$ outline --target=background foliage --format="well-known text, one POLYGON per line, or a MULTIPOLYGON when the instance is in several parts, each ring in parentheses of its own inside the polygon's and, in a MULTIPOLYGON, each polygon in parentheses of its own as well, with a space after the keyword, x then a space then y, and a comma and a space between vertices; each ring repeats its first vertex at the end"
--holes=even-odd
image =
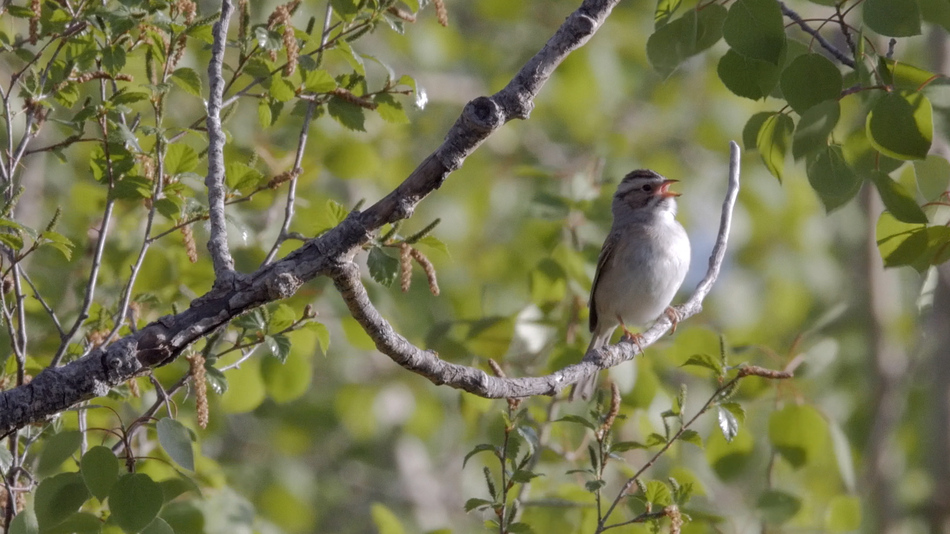
MULTIPOLYGON (((620 4, 593 40, 566 60, 540 95, 530 119, 501 128, 406 223, 364 253, 372 298, 405 337, 451 361, 484 367, 494 358, 509 375, 544 374, 580 359, 586 344, 586 300, 616 178, 644 166, 681 181, 680 215, 695 248, 687 292, 703 274, 725 185, 727 140, 741 138, 748 151, 728 264, 701 315, 681 324, 674 336, 609 374, 622 396, 612 417, 608 392, 598 407, 541 398, 513 405, 438 388, 379 355, 325 279, 315 281, 279 305, 245 315, 177 361, 51 421, 19 431, 0 452, 11 532, 473 532, 496 520, 493 530, 592 531, 626 480, 664 449, 610 522, 644 518, 634 529, 678 529, 675 513, 649 515, 675 503, 690 519, 683 531, 941 532, 947 525, 947 436, 945 346, 925 320, 948 303, 932 297, 947 250, 947 91, 944 80, 950 8, 943 0, 782 3, 766 0, 620 4), (743 362, 797 371, 792 382, 749 377, 725 389, 743 362), (821 32, 843 56, 837 58, 791 21, 791 10, 821 32), (195 405, 201 388, 182 378, 204 373, 209 406, 195 405), (680 432, 711 398, 711 410, 680 432), (165 403, 157 386, 179 392, 165 403)), ((70 360, 205 293, 214 281, 206 243, 204 107, 214 2, 4 2, 0 30, 4 114, 3 317, 0 387, 11 388, 58 360, 70 360), (131 285, 130 266, 144 258, 131 285)), ((574 9, 575 2, 486 0, 447 6, 429 6, 333 0, 327 41, 321 46, 325 3, 250 2, 232 22, 225 99, 240 94, 226 112, 229 226, 237 268, 245 273, 339 222, 351 208, 391 191, 440 141, 466 101, 499 90, 574 9), (277 240, 291 183, 297 195, 287 240, 277 240), (292 172, 309 103, 314 104, 299 176, 292 172)))

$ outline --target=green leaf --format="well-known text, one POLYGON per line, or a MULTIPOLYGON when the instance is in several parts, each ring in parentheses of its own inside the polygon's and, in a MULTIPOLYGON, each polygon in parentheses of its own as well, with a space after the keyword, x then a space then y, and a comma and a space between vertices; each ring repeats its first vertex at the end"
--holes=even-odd
POLYGON ((707 354, 696 354, 689 357, 687 361, 681 365, 681 367, 690 366, 695 366, 704 367, 712 370, 718 374, 716 375, 721 375, 723 370, 721 361, 719 359, 707 354))
POLYGON ((201 491, 194 481, 187 477, 183 476, 178 476, 158 482, 163 492, 163 500, 166 504, 184 493, 191 492, 200 495, 201 491))
POLYGON ((194 171, 198 167, 199 159, 197 152, 191 147, 182 143, 175 143, 167 147, 164 162, 165 168, 165 172, 171 176, 175 176, 182 173, 194 171))
POLYGON ((265 336, 264 341, 265 346, 268 350, 270 355, 277 359, 282 363, 286 362, 288 356, 291 348, 291 342, 289 338, 282 334, 271 335, 265 336))
POLYGON ((164 501, 161 487, 146 474, 137 473, 123 475, 115 484, 108 498, 113 521, 127 532, 139 532, 149 525, 157 516, 162 507, 164 501))
POLYGON ((385 93, 376 96, 375 101, 377 105, 376 111, 379 113, 381 118, 387 122, 394 124, 401 124, 408 123, 409 121, 401 103, 395 100, 391 94, 385 93))
POLYGON ((141 531, 141 534, 175 534, 175 530, 165 521, 161 517, 156 517, 145 529, 141 531))
POLYGON ((621 442, 617 442, 610 445, 610 453, 616 453, 625 452, 631 450, 644 449, 649 448, 645 444, 635 441, 625 441, 621 442))
POLYGON ((158 421, 156 427, 159 443, 171 459, 184 468, 194 472, 194 453, 192 444, 195 438, 193 432, 176 420, 167 417, 158 421))
POLYGON ((780 524, 784 523, 796 515, 801 508, 802 504, 800 499, 788 493, 777 490, 766 490, 758 500, 757 507, 763 515, 766 522, 772 524, 780 524))
POLYGON ((931 147, 933 135, 933 120, 931 103, 922 93, 886 93, 875 103, 866 121, 866 131, 872 145, 883 154, 900 160, 925 159, 931 147))
POLYGON ((151 197, 153 184, 150 180, 142 176, 126 176, 116 183, 110 192, 110 197, 114 199, 133 200, 138 200, 151 197))
POLYGON ((148 99, 149 95, 144 92, 137 92, 122 90, 113 95, 110 99, 112 103, 117 105, 133 103, 148 99))
POLYGON ((54 527, 76 512, 79 508, 90 496, 80 473, 62 473, 43 480, 38 486, 34 495, 34 508, 40 529, 45 530, 54 527))
POLYGON ((268 331, 275 332, 280 332, 291 326, 297 320, 297 313, 289 305, 281 303, 276 308, 271 314, 268 327, 268 331))
POLYGON ((364 124, 365 117, 363 108, 338 97, 334 96, 330 100, 327 108, 330 115, 342 125, 351 130, 364 132, 365 130, 364 124))
POLYGON ((918 187, 925 200, 932 201, 940 197, 950 186, 950 162, 946 159, 940 156, 934 155, 928 155, 925 160, 917 160, 913 162, 918 187))
POLYGON ((683 431, 679 438, 682 441, 693 444, 702 449, 704 445, 701 436, 694 430, 688 429, 683 431))
POLYGON ((123 45, 116 45, 103 48, 101 52, 103 68, 110 74, 116 74, 122 71, 126 63, 126 53, 123 45))
POLYGON ((175 70, 171 76, 171 80, 180 88, 192 95, 201 98, 202 96, 202 85, 201 80, 197 73, 192 68, 183 67, 175 70))
POLYGON ((296 95, 294 85, 286 79, 274 76, 271 80, 268 91, 268 95, 275 100, 279 102, 286 102, 292 100, 296 95))
POLYGON ((241 162, 234 161, 226 164, 225 181, 228 188, 237 191, 247 192, 254 189, 260 185, 264 177, 261 172, 241 162))
POLYGON ((678 10, 682 3, 682 0, 658 0, 657 5, 655 9, 654 16, 655 30, 667 24, 672 19, 672 15, 678 10))
POLYGON ((592 430, 596 430, 597 428, 595 424, 587 418, 577 415, 570 414, 572 415, 567 415, 555 421, 556 422, 568 422, 582 425, 592 430))
POLYGON ((743 145, 746 150, 753 150, 757 149, 757 139, 762 127, 767 120, 774 115, 774 112, 759 112, 752 115, 746 123, 743 129, 742 135, 743 141, 743 145))
POLYGON ((327 200, 324 206, 324 209, 319 212, 315 218, 316 226, 314 230, 317 235, 338 225, 345 219, 348 214, 348 210, 341 204, 332 200, 327 200))
POLYGON ((646 485, 645 498, 647 502, 661 506, 667 506, 673 503, 671 493, 669 488, 665 483, 655 480, 650 480, 646 485))
POLYGON ((709 4, 701 10, 693 9, 668 24, 660 25, 647 41, 647 56, 653 68, 665 76, 669 74, 685 60, 709 48, 719 41, 722 35, 722 26, 727 13, 725 8, 717 4, 709 4))
POLYGON ((783 95, 793 109, 801 115, 811 107, 827 100, 836 100, 841 94, 843 86, 842 74, 832 62, 819 54, 806 54, 797 57, 786 67, 781 76, 781 87, 783 95))
POLYGON ((754 100, 762 99, 769 95, 778 82, 780 77, 781 71, 779 67, 769 62, 753 58, 746 57, 730 49, 721 57, 717 67, 718 76, 727 88, 736 95, 754 100))
POLYGON ((82 432, 70 430, 61 432, 48 439, 40 457, 37 469, 37 474, 44 477, 54 473, 59 470, 60 466, 78 450, 82 440, 82 432))
POLYGON ((789 116, 777 112, 765 120, 757 136, 756 145, 764 164, 771 174, 781 181, 784 170, 785 158, 789 142, 789 138, 794 128, 794 122, 789 116))
POLYGON ((450 256, 449 250, 447 244, 432 235, 427 235, 416 242, 417 244, 422 245, 445 254, 446 256, 450 256))
POLYGON ((888 85, 891 85, 898 89, 903 89, 911 91, 919 91, 923 86, 931 84, 944 84, 948 83, 948 78, 943 75, 939 75, 915 66, 910 65, 883 57, 879 57, 878 66, 884 80, 888 85))
POLYGON ((899 220, 908 223, 927 223, 928 219, 926 215, 910 193, 899 183, 893 180, 886 173, 875 171, 870 174, 870 179, 874 184, 887 210, 899 220))
POLYGON ((731 6, 723 23, 722 33, 725 40, 734 51, 748 58, 761 60, 776 66, 781 65, 786 43, 784 24, 778 3, 771 0, 738 0, 731 6))
POLYGON ((95 515, 85 512, 79 512, 73 514, 65 519, 64 521, 52 528, 43 530, 43 534, 99 534, 103 526, 103 521, 95 515))
POLYGON ((511 476, 511 481, 517 483, 526 483, 530 482, 534 478, 539 477, 545 475, 536 473, 526 470, 516 470, 511 476))
POLYGON ((80 469, 85 484, 90 493, 101 501, 105 500, 118 477, 119 469, 119 461, 109 447, 101 446, 96 446, 89 449, 83 456, 81 460, 80 469))
POLYGON ((840 119, 840 103, 835 100, 827 100, 811 107, 803 113, 796 127, 792 143, 792 156, 797 160, 815 153, 819 150, 828 146, 829 137, 840 119))
POLYGON ((258 105, 258 118, 261 125, 266 128, 274 124, 275 118, 272 113, 272 111, 267 99, 261 99, 258 105))
POLYGON ((375 247, 369 252, 368 265, 371 277, 377 282, 385 286, 391 286, 397 276, 399 269, 399 260, 390 256, 384 252, 379 247, 375 247))
POLYGON ((213 391, 222 396, 228 389, 228 382, 224 373, 215 367, 206 365, 206 378, 213 391))
POLYGON ((859 191, 861 184, 861 179, 846 162, 840 146, 833 145, 825 148, 808 166, 806 170, 809 182, 820 198, 827 212, 830 212, 851 200, 859 191))
POLYGON ((268 28, 264 26, 257 26, 254 30, 255 37, 259 46, 265 50, 272 51, 281 50, 283 46, 281 34, 273 30, 268 30, 268 28))
POLYGON ((314 321, 306 323, 305 329, 315 332, 319 348, 325 356, 329 348, 330 340, 330 334, 328 329, 324 324, 314 321))
POLYGON ((256 309, 242 315, 233 320, 232 324, 237 327, 251 332, 253 337, 255 337, 253 333, 264 331, 266 331, 267 323, 264 313, 260 309, 256 309))
POLYGON ((829 442, 827 424, 824 419, 815 408, 807 405, 788 405, 781 410, 775 412, 770 416, 768 434, 773 447, 796 469, 814 461, 821 456, 827 454, 829 442))
POLYGON ((18 6, 10 4, 10 5, 4 7, 10 15, 16 18, 33 18, 38 15, 31 9, 27 7, 22 6, 18 6))
POLYGON ((879 219, 876 230, 876 235, 878 247, 884 262, 885 267, 892 267, 908 265, 913 267, 919 272, 924 272, 932 265, 937 265, 950 259, 950 228, 943 226, 928 226, 900 222, 888 212, 884 212, 879 219))
POLYGON ((182 213, 184 206, 184 201, 181 197, 175 196, 169 196, 157 200, 154 204, 157 211, 170 220, 175 221, 179 219, 182 213))
POLYGON ((921 34, 921 15, 917 0, 866 0, 863 5, 863 16, 865 24, 874 31, 882 35, 893 37, 904 37, 917 35, 921 34))
POLYGON ((495 446, 485 443, 476 445, 471 451, 469 451, 466 455, 463 460, 463 469, 470 458, 476 454, 483 452, 492 452, 496 456, 500 456, 495 446))
POLYGON ((11 522, 9 528, 9 534, 38 534, 40 532, 36 516, 31 508, 26 508, 17 514, 17 515, 11 522))
POLYGON ((489 500, 476 498, 471 498, 466 501, 464 508, 466 513, 470 512, 474 510, 482 510, 487 508, 491 506, 493 502, 489 500))
POLYGON ((365 64, 361 56, 353 50, 348 41, 338 41, 336 50, 342 55, 344 60, 349 64, 356 74, 362 77, 366 76, 365 64))
POLYGON ((726 441, 731 442, 739 432, 739 422, 731 410, 726 409, 722 406, 718 406, 717 409, 719 427, 726 441))
POLYGON ((359 11, 357 4, 354 0, 331 0, 330 3, 335 13, 343 19, 348 21, 352 19, 359 11))
POLYGON ((326 70, 320 69, 306 72, 303 77, 303 85, 306 91, 314 93, 326 93, 331 91, 339 86, 330 74, 326 70))

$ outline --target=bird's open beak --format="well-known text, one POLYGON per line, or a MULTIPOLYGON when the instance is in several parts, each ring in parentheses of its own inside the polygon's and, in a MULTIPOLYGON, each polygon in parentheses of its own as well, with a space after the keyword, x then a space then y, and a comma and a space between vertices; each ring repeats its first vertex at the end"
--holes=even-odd
POLYGON ((680 193, 668 190, 672 184, 679 182, 676 180, 668 179, 662 182, 656 194, 665 198, 673 197, 677 197, 681 195, 680 193))

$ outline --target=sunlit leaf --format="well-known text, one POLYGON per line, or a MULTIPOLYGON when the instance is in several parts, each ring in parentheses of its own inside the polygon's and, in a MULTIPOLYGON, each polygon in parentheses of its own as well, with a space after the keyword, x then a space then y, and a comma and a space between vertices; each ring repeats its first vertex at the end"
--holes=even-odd
POLYGON ((202 85, 200 77, 192 68, 182 67, 175 70, 171 76, 172 81, 179 87, 193 96, 202 97, 202 85))
POLYGON ((879 171, 870 173, 870 178, 876 187, 885 206, 894 217, 903 222, 910 223, 928 223, 928 218, 909 192, 899 183, 893 180, 886 174, 879 171))
POLYGON ((794 129, 794 123, 790 116, 780 113, 775 113, 764 121, 757 137, 756 145, 762 159, 770 173, 781 181, 784 172, 785 160, 791 134, 794 129))
POLYGON ((926 157, 930 149, 933 136, 933 120, 931 103, 922 93, 885 93, 874 105, 866 121, 867 135, 874 147, 886 155, 900 160, 921 159, 926 157))

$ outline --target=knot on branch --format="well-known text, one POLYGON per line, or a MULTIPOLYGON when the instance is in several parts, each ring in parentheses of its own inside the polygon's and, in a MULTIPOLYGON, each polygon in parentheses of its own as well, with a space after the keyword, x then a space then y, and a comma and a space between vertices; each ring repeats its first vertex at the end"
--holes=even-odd
POLYGON ((578 12, 575 12, 569 19, 567 27, 577 38, 589 38, 596 30, 598 26, 598 22, 589 16, 578 12))
POLYGON ((266 280, 265 285, 268 300, 280 300, 288 298, 293 295, 302 284, 301 280, 290 272, 286 271, 278 273, 275 277, 266 280))
POLYGON ((462 113, 462 119, 468 123, 467 125, 477 133, 486 135, 504 124, 505 120, 502 110, 491 98, 482 96, 474 99, 467 104, 462 113))
POLYGON ((109 346, 102 358, 103 367, 106 374, 107 381, 110 386, 123 382, 140 370, 142 369, 142 364, 136 356, 138 344, 135 339, 131 337, 127 337, 120 340, 109 346))

